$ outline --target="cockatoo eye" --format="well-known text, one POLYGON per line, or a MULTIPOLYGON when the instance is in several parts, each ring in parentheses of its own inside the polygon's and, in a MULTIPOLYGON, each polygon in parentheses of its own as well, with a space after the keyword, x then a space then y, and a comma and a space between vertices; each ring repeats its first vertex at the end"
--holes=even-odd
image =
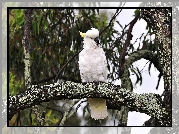
POLYGON ((93 40, 98 44, 99 44, 99 37, 97 37, 93 40))

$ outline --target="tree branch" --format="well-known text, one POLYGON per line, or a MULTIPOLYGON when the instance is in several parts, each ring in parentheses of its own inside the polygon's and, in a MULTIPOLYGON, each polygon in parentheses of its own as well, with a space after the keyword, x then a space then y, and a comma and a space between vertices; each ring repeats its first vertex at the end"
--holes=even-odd
POLYGON ((81 50, 70 58, 63 66, 59 71, 56 77, 55 76, 55 80, 56 82, 60 74, 63 70, 68 64, 73 58, 74 60, 74 56, 75 57, 84 49, 81 49, 81 50))
POLYGON ((115 13, 111 19, 108 25, 109 26, 107 26, 101 31, 99 35, 100 35, 108 28, 109 28, 113 21, 119 14, 122 10, 121 8, 119 12, 119 9, 117 9, 115 13))
POLYGON ((122 51, 119 58, 119 69, 118 73, 119 71, 119 76, 123 76, 122 75, 124 71, 124 67, 125 59, 127 48, 130 44, 130 39, 131 41, 133 36, 132 33, 133 27, 134 25, 137 21, 140 16, 140 13, 138 13, 132 21, 128 24, 129 26, 129 28, 127 34, 127 38, 123 46, 122 51))
POLYGON ((163 74, 162 72, 162 68, 158 58, 157 59, 157 54, 149 50, 140 50, 136 51, 130 54, 131 55, 127 58, 126 59, 126 63, 125 61, 124 68, 127 69, 131 66, 129 65, 131 65, 135 62, 143 58, 152 62, 159 72, 163 74))
POLYGON ((9 121, 13 116, 14 114, 20 110, 22 110, 41 103, 42 102, 46 102, 53 99, 53 100, 72 99, 93 98, 103 98, 108 99, 112 101, 113 105, 118 106, 125 106, 136 111, 143 113, 145 113, 152 117, 155 117, 159 125, 164 126, 169 126, 171 122, 168 122, 168 118, 170 118, 167 114, 165 108, 163 108, 162 101, 161 97, 159 95, 151 93, 147 94, 140 94, 134 93, 128 90, 115 85, 102 82, 84 83, 76 83, 68 81, 64 82, 51 84, 49 85, 42 85, 44 86, 33 85, 26 90, 25 92, 14 96, 10 96, 9 99, 9 121))

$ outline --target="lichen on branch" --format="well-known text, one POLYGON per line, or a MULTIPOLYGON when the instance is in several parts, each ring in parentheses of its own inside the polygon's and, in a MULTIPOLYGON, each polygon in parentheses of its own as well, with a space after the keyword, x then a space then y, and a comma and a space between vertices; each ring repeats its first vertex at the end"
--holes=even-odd
POLYGON ((49 85, 42 85, 44 86, 37 85, 33 85, 27 88, 27 90, 23 93, 14 96, 10 96, 9 99, 9 120, 11 119, 14 114, 20 110, 22 110, 33 106, 41 103, 42 102, 46 102, 50 100, 76 99, 89 98, 104 98, 110 100, 114 104, 112 105, 117 107, 124 106, 139 112, 148 114, 148 115, 156 118, 159 125, 163 126, 167 126, 171 123, 168 122, 168 118, 169 118, 166 112, 165 108, 163 108, 162 101, 160 95, 152 93, 138 94, 130 91, 117 85, 110 84, 102 82, 79 83, 75 83, 70 81, 66 81, 64 82, 51 84, 49 85))

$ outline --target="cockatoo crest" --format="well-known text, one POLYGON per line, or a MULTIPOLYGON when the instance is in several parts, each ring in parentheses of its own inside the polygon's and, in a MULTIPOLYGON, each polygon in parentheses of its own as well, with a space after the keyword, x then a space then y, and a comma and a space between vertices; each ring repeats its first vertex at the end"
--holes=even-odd
POLYGON ((84 37, 94 39, 97 37, 99 37, 99 31, 97 29, 93 28, 92 27, 90 31, 89 29, 86 33, 83 33, 79 31, 82 38, 83 37, 84 39, 84 37))
POLYGON ((98 29, 93 28, 92 27, 90 31, 89 29, 86 33, 83 33, 79 31, 82 38, 83 36, 84 40, 84 46, 83 47, 87 49, 91 48, 91 49, 95 48, 100 44, 99 41, 99 33, 98 29))

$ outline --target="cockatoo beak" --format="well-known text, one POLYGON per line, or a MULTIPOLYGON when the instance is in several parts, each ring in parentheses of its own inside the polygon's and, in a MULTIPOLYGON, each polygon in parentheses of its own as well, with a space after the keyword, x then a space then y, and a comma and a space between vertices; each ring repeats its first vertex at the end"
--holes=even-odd
POLYGON ((85 35, 86 34, 79 31, 82 38, 83 36, 83 39, 85 35))

